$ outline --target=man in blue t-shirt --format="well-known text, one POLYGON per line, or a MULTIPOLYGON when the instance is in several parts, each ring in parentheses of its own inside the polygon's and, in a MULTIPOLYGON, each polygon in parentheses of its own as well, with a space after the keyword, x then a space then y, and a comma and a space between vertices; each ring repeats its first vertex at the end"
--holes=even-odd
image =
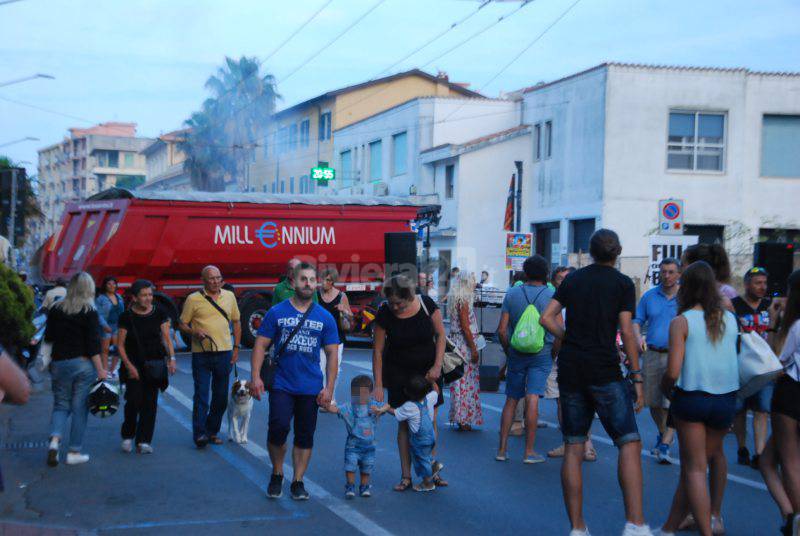
POLYGON ((337 325, 331 314, 312 301, 317 285, 317 271, 311 264, 300 263, 295 268, 293 280, 295 293, 292 297, 272 307, 267 313, 259 329, 252 355, 252 392, 258 400, 266 389, 260 375, 266 351, 274 341, 277 363, 277 368, 269 395, 269 411, 268 450, 273 469, 267 493, 270 498, 278 498, 282 495, 283 465, 287 449, 286 442, 292 419, 294 419, 293 480, 290 488, 293 500, 305 500, 309 498, 302 480, 310 459, 319 405, 326 408, 331 401, 337 373, 339 339, 337 325), (327 358, 327 382, 324 386, 320 363, 320 348, 325 350, 327 358))

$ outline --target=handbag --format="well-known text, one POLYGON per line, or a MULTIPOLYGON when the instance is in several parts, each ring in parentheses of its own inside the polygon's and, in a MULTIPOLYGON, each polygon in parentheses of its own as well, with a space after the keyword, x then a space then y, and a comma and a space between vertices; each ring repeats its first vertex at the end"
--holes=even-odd
MULTIPOLYGON (((163 358, 150 360, 145 359, 140 355, 138 355, 140 378, 143 382, 158 386, 162 391, 166 390, 168 383, 168 369, 166 363, 163 358)), ((134 313, 131 311, 131 320, 130 325, 137 343, 137 352, 141 354, 143 347, 135 323, 134 313)))
MULTIPOLYGON (((460 351, 453 341, 448 337, 446 337, 446 344, 442 367, 442 376, 445 383, 451 383, 457 381, 464 376, 467 359, 460 351)), ((426 314, 430 319, 430 314, 425 305, 424 300, 420 297, 420 304, 426 314)))
POLYGON ((740 387, 737 397, 744 399, 756 393, 780 376, 783 371, 782 364, 769 345, 761 336, 754 332, 740 333, 740 348, 738 354, 738 364, 740 387))
POLYGON ((52 360, 53 343, 49 342, 43 342, 40 346, 39 352, 37 357, 36 364, 37 369, 41 372, 47 370, 52 360))
POLYGON ((316 305, 312 302, 308 309, 307 309, 282 345, 275 350, 272 355, 266 354, 265 359, 260 371, 260 377, 266 390, 269 391, 273 388, 280 357, 288 345, 304 324, 309 314, 316 305))

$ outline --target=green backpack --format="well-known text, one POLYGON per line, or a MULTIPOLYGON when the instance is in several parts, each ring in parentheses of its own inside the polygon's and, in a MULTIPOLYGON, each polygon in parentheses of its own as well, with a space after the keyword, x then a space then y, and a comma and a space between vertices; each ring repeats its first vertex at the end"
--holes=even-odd
MULTIPOLYGON (((527 354, 535 354, 543 350, 545 333, 544 329, 540 324, 540 313, 533 303, 528 299, 526 289, 523 285, 522 290, 528 304, 516 325, 510 343, 512 348, 519 352, 527 354)), ((538 297, 547 287, 545 286, 536 296, 533 301, 535 302, 538 297)))

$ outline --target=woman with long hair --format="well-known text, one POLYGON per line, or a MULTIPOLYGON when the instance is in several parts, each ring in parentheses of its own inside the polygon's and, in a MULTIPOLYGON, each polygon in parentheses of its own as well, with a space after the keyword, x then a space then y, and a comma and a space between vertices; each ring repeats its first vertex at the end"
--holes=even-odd
POLYGON ((479 373, 479 351, 476 342, 480 334, 473 308, 474 295, 476 280, 473 273, 463 270, 454 279, 448 294, 447 305, 451 319, 449 332, 449 336, 463 356, 467 357, 464 374, 460 379, 452 383, 450 388, 451 394, 450 402, 449 421, 457 425, 459 430, 470 431, 473 426, 483 425, 482 409, 479 394, 480 390, 479 373))
POLYGON ((50 440, 47 463, 55 467, 58 463, 60 441, 63 437, 67 422, 71 418, 69 444, 65 462, 69 465, 89 462, 89 455, 81 453, 88 414, 87 400, 90 389, 96 378, 105 379, 106 371, 100 357, 101 345, 99 316, 95 306, 95 286, 92 277, 87 272, 79 272, 72 277, 67 287, 66 296, 52 307, 48 317, 44 340, 53 343, 52 360, 50 367, 54 404, 52 415, 50 440))
POLYGON ((662 529, 662 534, 676 532, 688 506, 700 532, 705 536, 712 535, 712 507, 706 480, 706 473, 711 456, 721 448, 723 439, 732 423, 736 408, 736 393, 739 388, 738 363, 736 344, 738 331, 736 317, 722 306, 722 297, 710 265, 703 261, 692 263, 683 273, 677 297, 679 309, 670 326, 668 367, 662 381, 662 390, 672 398, 671 412, 677 428, 680 449, 681 475, 668 520, 662 529))
POLYGON ((767 451, 774 444, 782 473, 778 475, 773 459, 762 460, 760 465, 769 489, 787 519, 784 528, 784 534, 797 534, 800 527, 800 460, 800 270, 795 270, 788 279, 788 292, 781 320, 774 339, 774 348, 778 349, 785 373, 777 382, 772 399, 771 418, 773 437, 768 442, 767 451))
POLYGON ((99 290, 99 294, 94 302, 101 318, 102 332, 101 357, 104 365, 111 376, 115 376, 119 358, 118 353, 114 353, 109 367, 109 352, 112 345, 116 346, 118 344, 117 337, 119 318, 125 309, 123 298, 117 293, 118 283, 115 277, 107 276, 103 280, 99 290))
MULTIPOLYGON (((426 296, 417 296, 415 282, 402 273, 388 278, 383 287, 386 302, 380 306, 375 320, 373 342, 373 375, 375 382, 374 398, 381 404, 384 400, 384 386, 387 390, 388 404, 392 407, 399 407, 409 399, 405 388, 414 376, 424 376, 440 395, 436 407, 443 403, 441 374, 446 344, 446 335, 441 312, 434 301, 426 296)), ((408 422, 398 422, 397 440, 402 472, 400 482, 394 487, 394 491, 405 491, 412 488, 410 442, 408 422)), ((434 460, 434 483, 438 486, 447 486, 438 474, 442 464, 434 460)), ((437 416, 434 412, 434 430, 437 416)))
MULTIPOLYGON (((339 274, 335 267, 327 267, 320 272, 321 288, 317 292, 318 303, 332 315, 336 321, 339 338, 338 353, 338 371, 340 371, 347 331, 351 330, 353 315, 346 293, 336 288, 339 274)), ((327 367, 327 358, 323 348, 320 353, 320 366, 323 372, 323 385, 325 384, 327 367)), ((335 406, 335 383, 331 404, 335 406)), ((337 372, 337 381, 340 376, 337 372)))

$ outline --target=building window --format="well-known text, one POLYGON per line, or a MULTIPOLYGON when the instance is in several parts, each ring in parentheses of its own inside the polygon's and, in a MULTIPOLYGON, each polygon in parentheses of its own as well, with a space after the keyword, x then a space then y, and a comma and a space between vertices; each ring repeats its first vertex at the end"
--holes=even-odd
POLYGON ((571 242, 570 253, 587 253, 589 250, 589 244, 590 238, 595 229, 595 220, 593 219, 570 220, 570 232, 571 242))
POLYGON ((302 147, 308 147, 310 142, 310 119, 304 119, 300 124, 300 143, 302 147))
POLYGON ((320 141, 330 140, 331 136, 331 112, 325 112, 320 115, 319 120, 319 131, 318 136, 320 141))
POLYGON ((276 182, 274 181, 271 186, 271 193, 276 193, 276 182))
POLYGON ((281 193, 285 193, 286 187, 286 183, 285 179, 280 179, 279 192, 281 193))
POLYGON ((289 131, 288 127, 285 126, 278 129, 277 136, 277 150, 278 154, 282 154, 288 152, 288 145, 289 131))
POLYGON ((669 123, 667 168, 673 170, 710 171, 723 171, 723 167, 725 143, 725 113, 711 113, 692 111, 672 111, 669 115, 669 123))
POLYGON ((800 177, 800 115, 763 115, 762 125, 761 176, 770 177, 800 177))
POLYGON ((533 136, 533 140, 534 160, 538 162, 541 158, 541 125, 537 123, 534 127, 533 136))
POLYGON ((106 175, 104 174, 98 174, 97 177, 97 181, 98 191, 102 191, 105 190, 106 184, 106 175))
POLYGON ((267 135, 263 138, 262 142, 263 146, 263 158, 266 160, 268 157, 269 151, 268 153, 269 142, 268 144, 269 135, 267 135))
POLYGON ((392 139, 393 145, 393 175, 395 176, 405 174, 407 170, 407 132, 404 132, 393 135, 392 139))
POLYGON ((544 125, 544 157, 547 159, 552 156, 552 121, 547 121, 544 125))
POLYGON ((291 124, 289 128, 289 150, 293 151, 297 149, 298 129, 297 124, 291 124))
POLYGON ((295 179, 292 175, 289 180, 289 193, 291 193, 293 194, 295 190, 295 179))
POLYGON ((454 196, 454 165, 450 164, 445 166, 445 199, 452 199, 454 196))
POLYGON ((97 156, 98 166, 100 167, 119 168, 119 155, 118 151, 98 151, 97 156))
POLYGON ((126 168, 130 168, 134 167, 134 154, 127 151, 124 155, 124 165, 126 168))
POLYGON ((352 154, 350 150, 340 152, 340 171, 341 175, 342 183, 347 183, 354 180, 352 168, 352 154))
POLYGON ((382 142, 379 140, 369 144, 370 172, 370 181, 379 181, 382 177, 382 142))
POLYGON ((533 225, 533 229, 536 243, 536 253, 547 259, 551 266, 555 266, 560 264, 560 226, 559 222, 548 222, 533 225))
POLYGON ((314 193, 315 189, 315 185, 316 181, 311 179, 310 177, 306 176, 308 184, 308 192, 310 193, 314 193))
POLYGON ((698 236, 698 243, 717 244, 724 244, 724 225, 685 225, 684 230, 684 234, 694 236, 698 236))

